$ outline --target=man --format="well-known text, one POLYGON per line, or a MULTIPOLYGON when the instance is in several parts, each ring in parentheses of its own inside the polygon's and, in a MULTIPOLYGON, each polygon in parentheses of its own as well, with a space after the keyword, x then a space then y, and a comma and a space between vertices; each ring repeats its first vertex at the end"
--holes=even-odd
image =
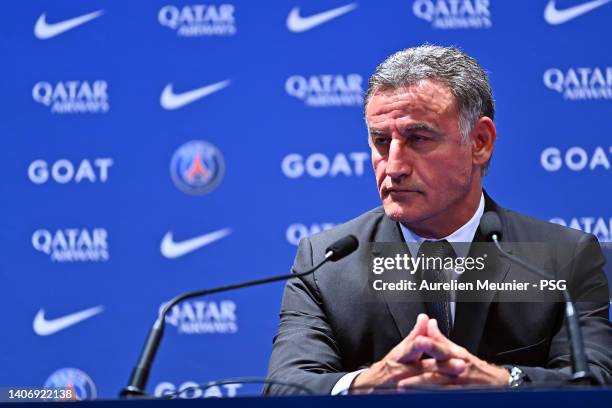
MULTIPOLYGON (((293 270, 304 271, 321 261, 327 245, 350 233, 360 240, 360 249, 338 262, 326 264, 314 274, 287 282, 282 304, 279 330, 274 339, 268 377, 304 386, 318 393, 371 392, 378 386, 454 385, 469 384, 505 386, 509 385, 559 383, 572 377, 569 349, 562 302, 501 302, 495 293, 483 296, 479 302, 462 302, 461 293, 445 293, 445 301, 413 298, 399 301, 396 294, 367 295, 364 289, 371 281, 371 248, 367 243, 402 243, 414 256, 433 241, 443 244, 486 241, 478 227, 484 211, 496 211, 502 223, 503 243, 547 242, 552 244, 535 250, 532 245, 517 245, 515 255, 569 281, 569 289, 578 303, 589 368, 599 383, 612 383, 612 329, 609 323, 608 283, 603 272, 604 258, 594 236, 537 220, 501 208, 483 192, 482 180, 491 158, 496 137, 493 99, 487 76, 475 60, 456 49, 427 45, 397 52, 381 64, 370 79, 364 104, 373 164, 382 206, 338 227, 301 240, 293 270)), ((472 279, 479 274, 492 282, 510 282, 525 276, 523 271, 502 258, 490 261, 484 270, 465 274, 458 279, 472 279)), ((267 385, 265 394, 286 394, 300 391, 289 386, 267 385)))

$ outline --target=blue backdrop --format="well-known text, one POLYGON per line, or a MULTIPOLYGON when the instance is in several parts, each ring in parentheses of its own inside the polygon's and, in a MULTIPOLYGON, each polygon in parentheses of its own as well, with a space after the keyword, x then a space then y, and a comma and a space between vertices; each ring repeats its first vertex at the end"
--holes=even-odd
MULTIPOLYGON (((610 0, 414 0, 380 1, 303 0, 258 2, 241 0, 200 4, 182 1, 49 1, 3 2, 0 28, 1 94, 0 273, 3 310, 0 334, 0 385, 73 385, 84 398, 114 397, 126 382, 149 327, 162 303, 180 292, 288 272, 299 238, 352 218, 379 204, 361 109, 361 98, 368 78, 378 63, 396 50, 426 42, 459 46, 480 61, 490 75, 497 106, 498 141, 485 187, 503 206, 594 233, 602 242, 611 240, 612 83, 611 8, 610 0)), ((282 287, 281 283, 187 302, 174 310, 147 390, 158 395, 197 382, 236 376, 264 376, 277 322, 282 287)), ((208 395, 242 395, 246 387, 214 387, 208 395)))

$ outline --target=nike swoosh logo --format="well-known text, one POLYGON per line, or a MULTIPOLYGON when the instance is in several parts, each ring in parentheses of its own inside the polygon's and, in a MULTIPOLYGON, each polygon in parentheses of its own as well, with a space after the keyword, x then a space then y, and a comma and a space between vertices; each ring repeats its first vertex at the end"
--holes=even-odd
POLYGON ((357 3, 353 3, 330 10, 306 17, 300 16, 300 7, 294 7, 289 13, 286 24, 288 29, 292 32, 303 32, 309 30, 349 12, 357 8, 357 3))
POLYGON ((212 243, 225 237, 231 233, 231 229, 226 228, 180 242, 175 242, 173 238, 173 233, 170 231, 166 233, 162 240, 160 247, 161 252, 164 257, 171 259, 180 257, 212 243))
POLYGON ((83 15, 56 23, 50 24, 46 22, 46 13, 43 13, 36 22, 34 29, 34 35, 39 39, 43 40, 52 38, 88 22, 98 17, 104 13, 103 9, 83 15))
POLYGON ((557 25, 565 23, 610 2, 612 0, 595 0, 561 10, 556 8, 555 0, 550 0, 547 5, 544 12, 544 17, 547 22, 552 25, 557 25))
POLYGON ((35 333, 41 336, 46 336, 51 335, 92 317, 100 313, 104 310, 104 306, 98 306, 67 315, 56 319, 48 320, 45 317, 45 313, 44 309, 40 309, 35 316, 33 323, 33 329, 35 333))
POLYGON ((230 85, 231 80, 225 80, 193 90, 179 94, 175 94, 173 90, 173 84, 169 83, 163 90, 160 99, 160 103, 163 108, 167 110, 175 110, 198 100, 222 89, 230 85))

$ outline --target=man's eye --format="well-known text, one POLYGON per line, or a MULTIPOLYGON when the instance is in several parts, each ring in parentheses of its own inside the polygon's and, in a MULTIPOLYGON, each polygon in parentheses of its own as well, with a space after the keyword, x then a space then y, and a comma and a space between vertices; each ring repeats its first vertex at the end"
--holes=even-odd
POLYGON ((385 145, 389 143, 389 139, 388 138, 380 137, 375 137, 373 140, 375 145, 380 146, 385 145))
POLYGON ((429 137, 424 136, 420 135, 412 135, 410 138, 411 141, 416 142, 424 142, 430 140, 429 137))

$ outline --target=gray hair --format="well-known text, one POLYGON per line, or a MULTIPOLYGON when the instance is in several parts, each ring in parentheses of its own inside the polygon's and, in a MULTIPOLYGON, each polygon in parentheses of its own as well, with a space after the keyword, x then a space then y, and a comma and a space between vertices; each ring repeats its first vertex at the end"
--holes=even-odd
POLYGON ((459 126, 463 142, 467 142, 471 130, 480 117, 485 116, 494 119, 494 102, 488 76, 475 59, 467 55, 457 48, 426 44, 417 47, 404 49, 392 55, 379 65, 369 80, 363 106, 364 114, 371 97, 380 90, 394 89, 415 84, 423 80, 439 81, 447 85, 455 98, 459 114, 459 126))

